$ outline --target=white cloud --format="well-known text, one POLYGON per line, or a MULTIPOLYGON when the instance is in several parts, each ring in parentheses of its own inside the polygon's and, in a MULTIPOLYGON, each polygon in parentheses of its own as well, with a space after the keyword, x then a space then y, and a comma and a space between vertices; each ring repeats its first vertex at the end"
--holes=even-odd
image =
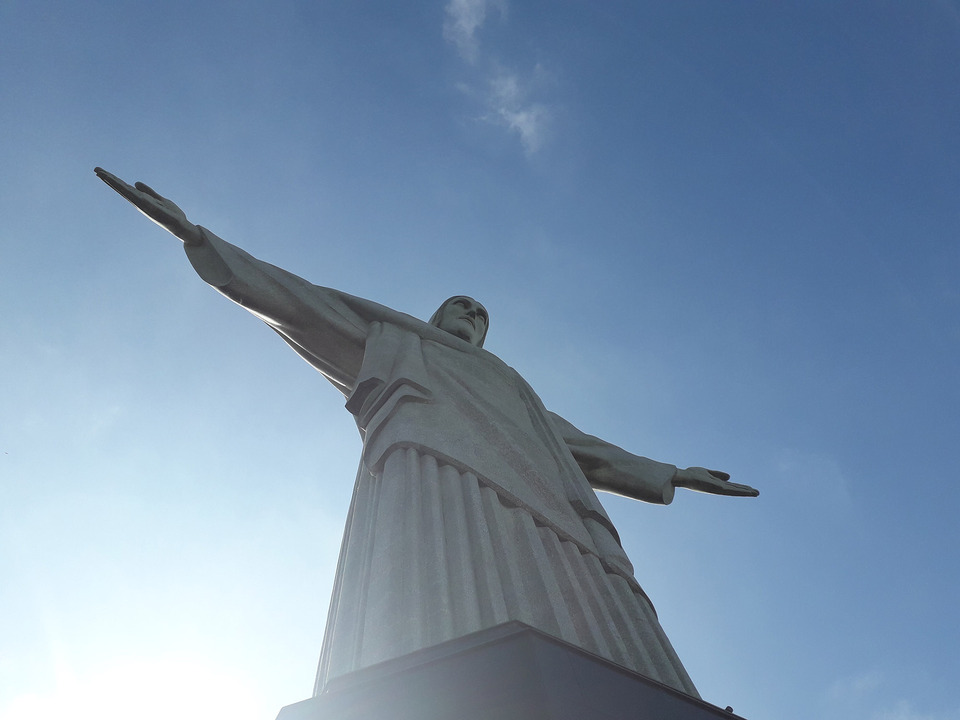
POLYGON ((513 74, 504 73, 492 79, 491 84, 492 95, 496 102, 506 105, 516 105, 521 99, 522 95, 518 78, 513 74))
POLYGON ((518 135, 528 154, 535 153, 544 143, 550 126, 551 114, 548 108, 541 103, 527 102, 528 91, 524 88, 516 73, 503 72, 491 79, 490 86, 491 90, 488 102, 490 109, 488 119, 497 124, 503 125, 518 135))
POLYGON ((445 9, 446 16, 443 28, 443 35, 446 40, 453 43, 457 48, 462 58, 470 63, 476 63, 479 55, 479 41, 477 37, 477 33, 486 20, 488 9, 497 9, 502 15, 505 11, 505 3, 501 0, 450 0, 445 9))
POLYGON ((481 76, 475 84, 460 82, 458 86, 466 95, 478 98, 484 106, 480 120, 505 128, 518 137, 527 155, 537 152, 546 142, 553 119, 553 112, 548 105, 532 98, 534 91, 544 85, 548 76, 539 63, 528 76, 505 66, 481 48, 479 33, 491 10, 496 10, 502 18, 506 15, 506 0, 450 0, 445 9, 446 16, 443 27, 443 37, 456 47, 461 58, 477 69, 481 76))
POLYGON ((516 111, 501 110, 501 116, 510 129, 518 133, 526 151, 531 154, 539 150, 544 141, 545 133, 550 117, 548 110, 543 105, 532 105, 527 108, 516 111))

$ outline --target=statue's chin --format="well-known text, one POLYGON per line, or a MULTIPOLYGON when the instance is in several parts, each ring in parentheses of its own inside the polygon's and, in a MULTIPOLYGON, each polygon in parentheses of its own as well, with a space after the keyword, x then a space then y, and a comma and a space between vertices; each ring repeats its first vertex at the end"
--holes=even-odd
POLYGON ((455 329, 441 328, 446 332, 467 342, 473 344, 472 333, 465 329, 455 329))

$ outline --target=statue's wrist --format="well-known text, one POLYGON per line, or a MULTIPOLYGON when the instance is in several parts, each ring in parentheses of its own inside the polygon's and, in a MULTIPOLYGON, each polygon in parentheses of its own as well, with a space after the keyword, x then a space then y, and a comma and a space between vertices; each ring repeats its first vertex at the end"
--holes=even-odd
POLYGON ((675 496, 677 484, 676 483, 677 477, 679 470, 674 472, 673 477, 662 486, 661 491, 662 496, 661 500, 664 505, 668 505, 671 504, 675 496))
POLYGON ((203 235, 199 227, 191 223, 187 223, 177 235, 186 246, 197 247, 203 243, 203 235))

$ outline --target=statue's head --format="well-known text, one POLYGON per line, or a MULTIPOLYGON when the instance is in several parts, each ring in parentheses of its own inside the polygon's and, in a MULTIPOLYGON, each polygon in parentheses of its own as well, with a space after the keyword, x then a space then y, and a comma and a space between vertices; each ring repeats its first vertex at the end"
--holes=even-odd
POLYGON ((454 296, 445 301, 430 319, 429 323, 478 347, 482 347, 489 325, 489 317, 485 308, 478 302, 467 296, 454 296))

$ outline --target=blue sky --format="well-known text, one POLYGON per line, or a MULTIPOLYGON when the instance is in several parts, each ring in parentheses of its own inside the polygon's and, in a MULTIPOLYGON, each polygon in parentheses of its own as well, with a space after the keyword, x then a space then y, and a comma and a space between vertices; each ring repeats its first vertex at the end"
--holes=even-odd
POLYGON ((200 223, 258 256, 310 279, 427 318, 443 298, 464 292, 483 301, 492 316, 486 347, 522 372, 549 406, 585 430, 657 460, 720 468, 762 491, 755 501, 681 493, 668 509, 604 496, 638 574, 681 658, 706 699, 753 719, 957 720, 960 707, 953 685, 960 672, 960 534, 956 452, 960 428, 960 5, 954 0, 585 2, 572 1, 119 3, 0 2, 0 303, 7 325, 0 342, 0 711, 1 720, 143 716, 266 718, 310 693, 360 440, 338 393, 266 328, 198 281, 174 239, 149 223, 94 177, 95 165, 156 187, 200 223))

